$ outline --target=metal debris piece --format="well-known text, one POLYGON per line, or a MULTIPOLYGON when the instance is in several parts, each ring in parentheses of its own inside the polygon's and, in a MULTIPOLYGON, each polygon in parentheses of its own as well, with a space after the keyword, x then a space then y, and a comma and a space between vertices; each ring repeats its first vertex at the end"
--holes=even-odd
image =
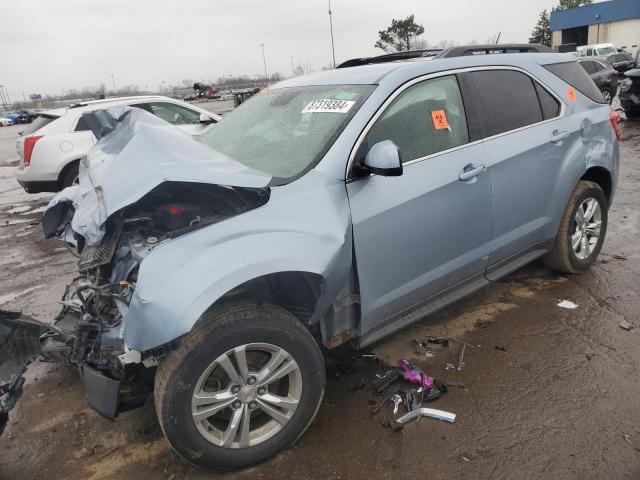
POLYGON ((625 320, 622 320, 619 325, 622 328, 626 330, 630 330, 633 328, 633 324, 625 320))
POLYGON ((504 352, 507 352, 507 348, 503 346, 500 346, 496 345, 495 348, 496 350, 504 352))
POLYGON ((569 309, 573 309, 577 308, 578 305, 568 300, 562 300, 561 302, 557 304, 557 306, 562 308, 569 309))
POLYGON ((389 370, 386 374, 377 380, 374 385, 374 390, 376 393, 380 393, 384 391, 392 383, 396 380, 401 377, 401 372, 396 369, 392 369, 394 370, 389 370))
POLYGON ((390 401, 394 403, 393 410, 393 415, 397 415, 399 410, 399 406, 402 402, 402 398, 399 394, 395 393, 390 397, 390 401))
POLYGON ((463 368, 464 352, 465 354, 466 343, 463 343, 460 348, 458 356, 458 361, 456 371, 461 372, 463 368))
POLYGON ((424 407, 410 411, 394 421, 402 425, 403 425, 419 417, 423 416, 445 421, 452 423, 455 422, 456 414, 440 410, 424 407))
POLYGON ((424 356, 429 358, 433 357, 434 353, 432 348, 419 341, 415 341, 415 353, 418 355, 424 356))
POLYGON ((466 386, 464 382, 454 381, 448 381, 444 383, 447 387, 451 387, 466 388, 466 386))

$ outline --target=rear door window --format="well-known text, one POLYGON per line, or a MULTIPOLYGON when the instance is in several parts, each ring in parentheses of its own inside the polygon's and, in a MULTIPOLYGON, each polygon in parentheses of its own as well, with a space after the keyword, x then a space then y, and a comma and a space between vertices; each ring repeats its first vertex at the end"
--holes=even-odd
POLYGON ((582 61, 578 63, 580 64, 580 66, 584 69, 587 74, 591 74, 595 73, 594 62, 590 61, 582 61))
POLYGON ((560 63, 544 65, 544 67, 580 92, 592 100, 598 103, 606 103, 599 89, 583 68, 578 65, 578 62, 569 62, 565 63, 560 63))
POLYGON ((468 143, 469 139, 464 109, 458 83, 454 74, 423 81, 408 88, 395 98, 370 129, 358 153, 357 159, 362 160, 370 147, 383 140, 391 140, 398 146, 403 163, 468 143))
POLYGON ((521 72, 510 70, 483 70, 459 74, 460 83, 469 125, 469 132, 471 141, 491 136, 540 122, 544 119, 533 80, 527 75, 521 72))
POLYGON ((594 72, 596 73, 605 69, 606 68, 605 65, 599 62, 595 62, 594 60, 593 64, 594 72))
POLYGON ((28 127, 24 130, 23 135, 29 135, 44 127, 46 125, 60 117, 52 116, 37 116, 33 121, 28 127))

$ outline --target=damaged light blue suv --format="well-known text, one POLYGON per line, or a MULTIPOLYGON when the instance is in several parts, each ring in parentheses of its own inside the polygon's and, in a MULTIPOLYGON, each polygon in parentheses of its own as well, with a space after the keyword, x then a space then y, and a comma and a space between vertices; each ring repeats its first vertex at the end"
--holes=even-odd
POLYGON ((15 347, 13 376, 4 379, 5 406, 15 404, 24 365, 33 358, 79 365, 90 405, 108 418, 139 405, 153 391, 160 425, 175 451, 197 465, 217 469, 233 469, 263 461, 294 442, 310 424, 321 403, 325 382, 322 350, 349 343, 360 349, 540 257, 559 272, 578 273, 592 265, 602 246, 618 170, 617 119, 595 85, 571 55, 548 53, 545 47, 533 45, 455 47, 431 57, 424 51, 349 61, 334 70, 287 80, 262 91, 202 136, 198 142, 144 111, 124 106, 84 115, 99 141, 81 163, 80 184, 63 191, 51 203, 42 220, 46 237, 58 236, 77 247, 80 274, 65 291, 62 311, 51 325, 4 312, 1 325, 15 347))

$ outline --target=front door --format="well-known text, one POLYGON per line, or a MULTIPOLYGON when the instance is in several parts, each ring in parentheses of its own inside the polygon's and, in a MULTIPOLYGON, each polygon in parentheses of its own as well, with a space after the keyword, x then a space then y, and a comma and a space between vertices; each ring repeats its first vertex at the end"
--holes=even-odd
POLYGON ((382 326, 399 314, 421 305, 443 290, 484 273, 490 253, 492 212, 490 176, 484 171, 488 157, 482 143, 470 144, 464 109, 456 77, 451 75, 426 80, 408 87, 393 100, 369 130, 354 160, 360 162, 370 147, 383 140, 391 140, 398 146, 403 164, 403 174, 398 177, 371 176, 352 180, 347 185, 352 217, 355 249, 361 296, 362 334, 382 326))

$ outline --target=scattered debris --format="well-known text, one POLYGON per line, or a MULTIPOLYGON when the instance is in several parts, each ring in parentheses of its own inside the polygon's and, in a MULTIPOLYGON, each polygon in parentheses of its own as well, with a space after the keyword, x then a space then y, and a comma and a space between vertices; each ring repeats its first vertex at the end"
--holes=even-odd
POLYGON ((630 330, 633 328, 633 324, 625 320, 622 320, 619 325, 622 328, 626 330, 630 330))
POLYGON ((625 260, 628 258, 624 255, 619 254, 615 254, 614 253, 613 258, 620 260, 625 260))
POLYGON ((449 337, 432 337, 434 336, 427 338, 426 342, 429 343, 442 345, 443 347, 448 348, 449 346, 449 337))
POLYGON ((414 350, 417 355, 424 356, 428 358, 430 358, 434 356, 434 352, 432 348, 428 346, 423 342, 414 340, 415 345, 414 346, 414 350))
POLYGON ((391 396, 390 401, 393 402, 393 415, 397 415, 399 411, 399 407, 402 402, 402 398, 399 394, 395 393, 391 396))
POLYGON ((17 436, 16 432, 15 431, 11 431, 9 434, 8 438, 11 440, 15 439, 17 436))
POLYGON ((441 410, 433 409, 425 407, 421 407, 413 410, 398 418, 393 421, 394 422, 403 425, 415 419, 423 416, 445 421, 452 423, 455 422, 456 414, 448 412, 441 410))
POLYGON ((503 346, 500 346, 496 345, 495 348, 496 350, 504 352, 507 352, 507 348, 503 346))
POLYGON ((461 372, 463 368, 464 359, 464 355, 466 346, 466 343, 463 343, 460 348, 458 356, 458 361, 456 371, 461 372))
POLYGON ((624 435, 622 435, 625 441, 631 445, 633 445, 633 442, 632 442, 629 434, 625 433, 622 434, 624 435))
POLYGON ((411 382, 419 385, 424 388, 426 392, 430 391, 434 387, 434 383, 433 379, 416 366, 412 364, 408 361, 403 359, 398 362, 398 367, 401 371, 403 377, 407 380, 411 382))
POLYGON ((461 456, 461 459, 466 462, 470 462, 470 459, 464 456, 461 456))
POLYGON ((561 302, 556 305, 559 306, 559 307, 569 309, 573 309, 577 308, 578 305, 568 300, 562 300, 561 302))
POLYGON ((379 378, 375 383, 373 388, 375 393, 380 393, 387 389, 392 383, 401 377, 401 372, 396 369, 392 370, 388 370, 385 375, 379 378))
POLYGON ((447 363, 445 367, 445 370, 455 369, 456 368, 455 365, 451 364, 452 363, 447 363))

